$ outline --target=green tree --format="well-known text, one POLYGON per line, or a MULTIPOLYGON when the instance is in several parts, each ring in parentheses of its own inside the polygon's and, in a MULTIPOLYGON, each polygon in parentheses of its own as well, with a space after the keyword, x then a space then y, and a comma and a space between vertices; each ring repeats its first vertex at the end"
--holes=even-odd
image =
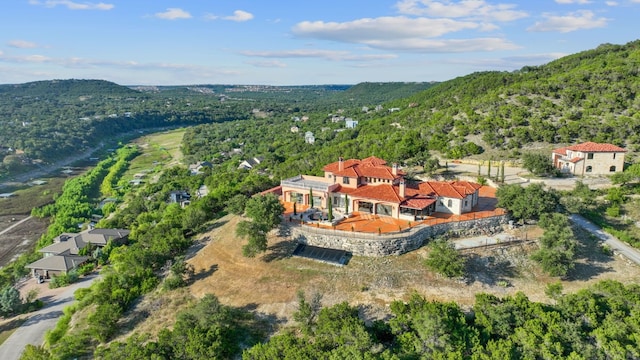
POLYGON ((565 215, 557 213, 544 214, 540 217, 539 226, 545 230, 539 241, 540 247, 537 251, 532 254, 532 259, 539 262, 545 272, 553 276, 564 276, 573 268, 576 255, 575 250, 577 244, 568 219, 565 215))
POLYGON ((329 196, 327 200, 328 204, 328 221, 331 222, 333 221, 333 209, 331 196, 330 198, 329 196))
POLYGON ((242 194, 237 194, 228 200, 226 204, 226 211, 232 214, 241 215, 245 212, 245 206, 248 199, 246 195, 242 194))
POLYGON ((344 198, 345 206, 345 213, 348 214, 349 212, 349 199, 347 194, 345 194, 345 200, 344 198))
POLYGON ((554 172, 554 168, 552 162, 549 156, 543 154, 535 153, 523 153, 523 167, 533 174, 539 176, 544 175, 548 175, 554 172))
POLYGON ((22 306, 22 302, 19 291, 15 287, 11 286, 5 286, 0 293, 0 312, 3 316, 12 315, 20 312, 22 306))
POLYGON ((534 220, 539 218, 543 214, 554 212, 559 204, 558 193, 554 190, 545 190, 543 184, 533 183, 524 188, 517 184, 513 184, 503 185, 499 187, 496 193, 498 200, 497 206, 507 209, 515 219, 520 220, 526 223, 527 220, 534 220))
POLYGON ((305 332, 309 333, 314 325, 321 307, 322 294, 318 293, 319 292, 314 293, 308 302, 305 297, 305 293, 301 290, 297 291, 298 303, 298 309, 293 315, 294 320, 300 324, 305 332))
POLYGON ((257 223, 265 226, 268 231, 278 226, 281 222, 281 216, 285 209, 276 196, 272 194, 268 194, 266 195, 260 195, 251 197, 246 204, 245 211, 247 216, 257 223))
POLYGON ((464 275, 465 271, 465 260, 454 247, 453 244, 443 239, 436 239, 429 244, 430 251, 426 260, 425 261, 425 265, 433 271, 449 277, 459 277, 464 275))

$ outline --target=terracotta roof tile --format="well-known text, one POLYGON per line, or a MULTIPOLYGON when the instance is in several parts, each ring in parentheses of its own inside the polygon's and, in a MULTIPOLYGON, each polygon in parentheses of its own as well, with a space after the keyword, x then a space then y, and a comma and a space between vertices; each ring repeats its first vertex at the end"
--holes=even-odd
POLYGON ((566 155, 566 150, 576 151, 589 153, 598 152, 627 152, 627 150, 612 144, 605 143, 585 142, 582 143, 554 150, 554 152, 564 155, 566 155), (565 152, 558 152, 562 150, 565 152))
POLYGON ((358 197, 376 200, 389 202, 394 203, 400 203, 403 199, 402 200, 393 185, 386 184, 371 186, 373 185, 365 185, 355 189, 349 194, 358 197))
POLYGON ((422 210, 423 209, 427 207, 436 202, 436 198, 411 198, 404 201, 401 205, 401 206, 409 208, 422 210))

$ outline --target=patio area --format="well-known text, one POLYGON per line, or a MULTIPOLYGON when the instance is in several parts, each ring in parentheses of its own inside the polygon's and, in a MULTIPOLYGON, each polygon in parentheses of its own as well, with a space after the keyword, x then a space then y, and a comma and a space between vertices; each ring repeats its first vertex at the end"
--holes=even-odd
MULTIPOLYGON (((284 217, 286 221, 294 222, 306 226, 346 231, 350 231, 370 233, 389 233, 396 232, 420 225, 427 225, 432 226, 438 224, 449 222, 465 221, 501 215, 505 214, 505 210, 500 208, 496 208, 497 200, 495 197, 495 189, 484 185, 479 192, 479 198, 477 206, 471 212, 459 215, 439 213, 435 213, 423 220, 411 221, 397 219, 386 216, 382 216, 361 212, 352 212, 350 217, 344 219, 334 226, 327 225, 323 225, 321 221, 309 221, 309 217, 302 215, 306 212, 310 212, 309 206, 296 204, 297 217, 293 213, 293 203, 285 202, 283 204, 285 208, 284 217)), ((312 211, 319 212, 319 210, 313 210, 312 211)), ((334 216, 339 216, 337 212, 334 216)))

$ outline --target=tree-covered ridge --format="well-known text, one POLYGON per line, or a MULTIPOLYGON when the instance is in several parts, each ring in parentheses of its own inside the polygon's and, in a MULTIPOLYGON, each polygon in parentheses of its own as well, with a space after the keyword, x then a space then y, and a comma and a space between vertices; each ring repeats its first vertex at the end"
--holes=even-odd
POLYGON ((14 85, 0 85, 0 161, 0 176, 38 159, 47 162, 98 146, 102 140, 127 132, 154 127, 191 125, 250 119, 255 112, 259 114, 314 112, 326 113, 328 109, 366 105, 375 106, 382 99, 398 98, 422 89, 414 84, 394 83, 377 84, 378 91, 369 93, 361 89, 355 93, 348 94, 349 85, 278 86, 220 85, 170 86, 162 87, 128 87, 101 80, 53 80, 14 85), (23 155, 18 156, 7 149, 14 150, 23 155))
MULTIPOLYGON (((275 110, 267 116, 246 123, 236 122, 210 126, 204 125, 190 129, 184 137, 184 152, 191 161, 215 159, 235 148, 242 148, 242 157, 264 156, 267 161, 260 167, 267 168, 278 178, 303 173, 319 173, 323 165, 334 161, 340 156, 347 158, 362 158, 375 155, 391 162, 423 164, 427 161, 429 152, 435 151, 453 159, 481 153, 489 149, 512 150, 511 155, 518 157, 520 148, 532 143, 556 144, 583 141, 607 142, 628 147, 634 153, 640 143, 640 101, 636 97, 640 83, 637 73, 640 66, 639 41, 623 45, 604 45, 596 49, 563 58, 539 67, 527 67, 515 72, 480 72, 433 85, 426 90, 405 98, 384 103, 382 110, 375 110, 375 103, 370 103, 367 112, 361 107, 342 108, 335 106, 324 112, 320 106, 271 108, 275 110), (345 129, 345 122, 332 120, 338 115, 360 121, 355 129, 345 129), (315 145, 306 144, 303 137, 308 130, 315 135, 315 145), (291 119, 308 116, 308 121, 298 123, 291 119), (298 128, 297 133, 290 130, 291 126, 298 128)), ((355 92, 359 87, 372 88, 377 84, 359 84, 343 93, 355 92)))
MULTIPOLYGON (((623 45, 602 45, 595 49, 564 57, 545 65, 534 67, 528 66, 514 72, 490 72, 476 73, 441 83, 423 92, 398 102, 398 106, 406 106, 412 102, 421 105, 393 117, 402 124, 419 130, 431 142, 444 135, 447 143, 465 142, 473 135, 479 135, 486 146, 497 148, 518 148, 531 142, 566 143, 577 141, 609 142, 620 145, 639 144, 638 131, 640 127, 640 101, 636 96, 640 87, 638 70, 640 63, 640 40, 623 45)), ((443 144, 429 144, 434 148, 441 148, 443 144)))

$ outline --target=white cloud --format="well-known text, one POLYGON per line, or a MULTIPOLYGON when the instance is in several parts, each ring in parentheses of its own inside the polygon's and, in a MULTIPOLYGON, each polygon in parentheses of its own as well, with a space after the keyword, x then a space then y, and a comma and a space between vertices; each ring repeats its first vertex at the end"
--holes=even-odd
POLYGON ((480 23, 447 19, 411 18, 402 16, 396 17, 367 18, 343 23, 331 22, 326 23, 321 21, 311 22, 307 21, 297 24, 292 30, 295 35, 305 37, 342 42, 363 44, 373 48, 388 50, 397 50, 417 52, 449 52, 506 50, 518 48, 513 44, 503 38, 452 39, 434 40, 437 38, 452 32, 471 30, 485 31, 494 29, 493 24, 480 23))
POLYGON ((210 20, 216 20, 220 19, 239 22, 242 22, 250 20, 254 18, 254 15, 248 12, 241 10, 236 10, 233 15, 227 16, 220 16, 213 14, 207 14, 205 15, 205 19, 210 20))
POLYGON ((397 58, 397 55, 391 54, 367 54, 363 55, 355 54, 347 51, 325 50, 319 50, 299 49, 297 50, 271 51, 244 51, 240 54, 251 57, 276 58, 320 58, 333 61, 361 61, 384 60, 397 58))
POLYGON ((178 8, 167 8, 167 10, 163 12, 156 13, 153 15, 157 18, 167 20, 188 19, 192 17, 190 13, 182 9, 178 8))
POLYGON ((395 6, 401 14, 417 16, 426 16, 448 18, 482 19, 484 21, 495 21, 506 22, 528 17, 527 12, 516 10, 518 4, 501 4, 493 5, 481 0, 469 0, 455 1, 445 0, 441 1, 427 0, 401 0, 395 6))
POLYGON ((24 48, 22 49, 35 48, 39 46, 35 43, 23 40, 12 40, 8 42, 8 46, 14 47, 17 48, 24 48))
POLYGON ((276 60, 272 61, 251 61, 245 62, 248 64, 256 67, 265 68, 284 68, 288 66, 284 63, 276 60))
POLYGON ((602 17, 596 18, 593 12, 586 10, 580 10, 564 16, 558 16, 547 13, 543 14, 544 21, 537 22, 526 30, 536 32, 555 32, 555 31, 564 33, 581 30, 606 27, 607 23, 610 20, 602 17))
POLYGON ((71 10, 109 10, 114 9, 115 5, 106 3, 76 2, 68 0, 48 0, 44 1, 36 0, 29 0, 29 4, 34 5, 38 5, 47 7, 51 8, 55 7, 59 5, 64 6, 71 10))
POLYGON ((478 29, 480 25, 473 22, 456 21, 449 19, 409 18, 401 16, 397 17, 364 18, 344 23, 316 21, 306 21, 296 24, 292 30, 295 35, 306 37, 345 42, 362 43, 384 39, 390 41, 407 38, 428 38, 441 36, 453 32, 465 30, 478 29))
POLYGON ((423 53, 448 53, 471 52, 496 51, 503 50, 514 50, 520 47, 502 38, 473 38, 471 39, 403 39, 392 42, 379 41, 374 43, 368 44, 372 47, 389 50, 405 51, 423 53))
POLYGON ((561 4, 588 4, 592 2, 589 0, 555 0, 556 3, 561 4))
POLYGON ((612 7, 620 5, 617 3, 619 2, 613 1, 605 1, 605 3, 607 6, 611 6, 612 7))
POLYGON ((226 20, 234 21, 238 22, 242 22, 250 20, 254 18, 254 15, 248 12, 240 10, 236 10, 232 16, 228 16, 223 18, 226 20))

